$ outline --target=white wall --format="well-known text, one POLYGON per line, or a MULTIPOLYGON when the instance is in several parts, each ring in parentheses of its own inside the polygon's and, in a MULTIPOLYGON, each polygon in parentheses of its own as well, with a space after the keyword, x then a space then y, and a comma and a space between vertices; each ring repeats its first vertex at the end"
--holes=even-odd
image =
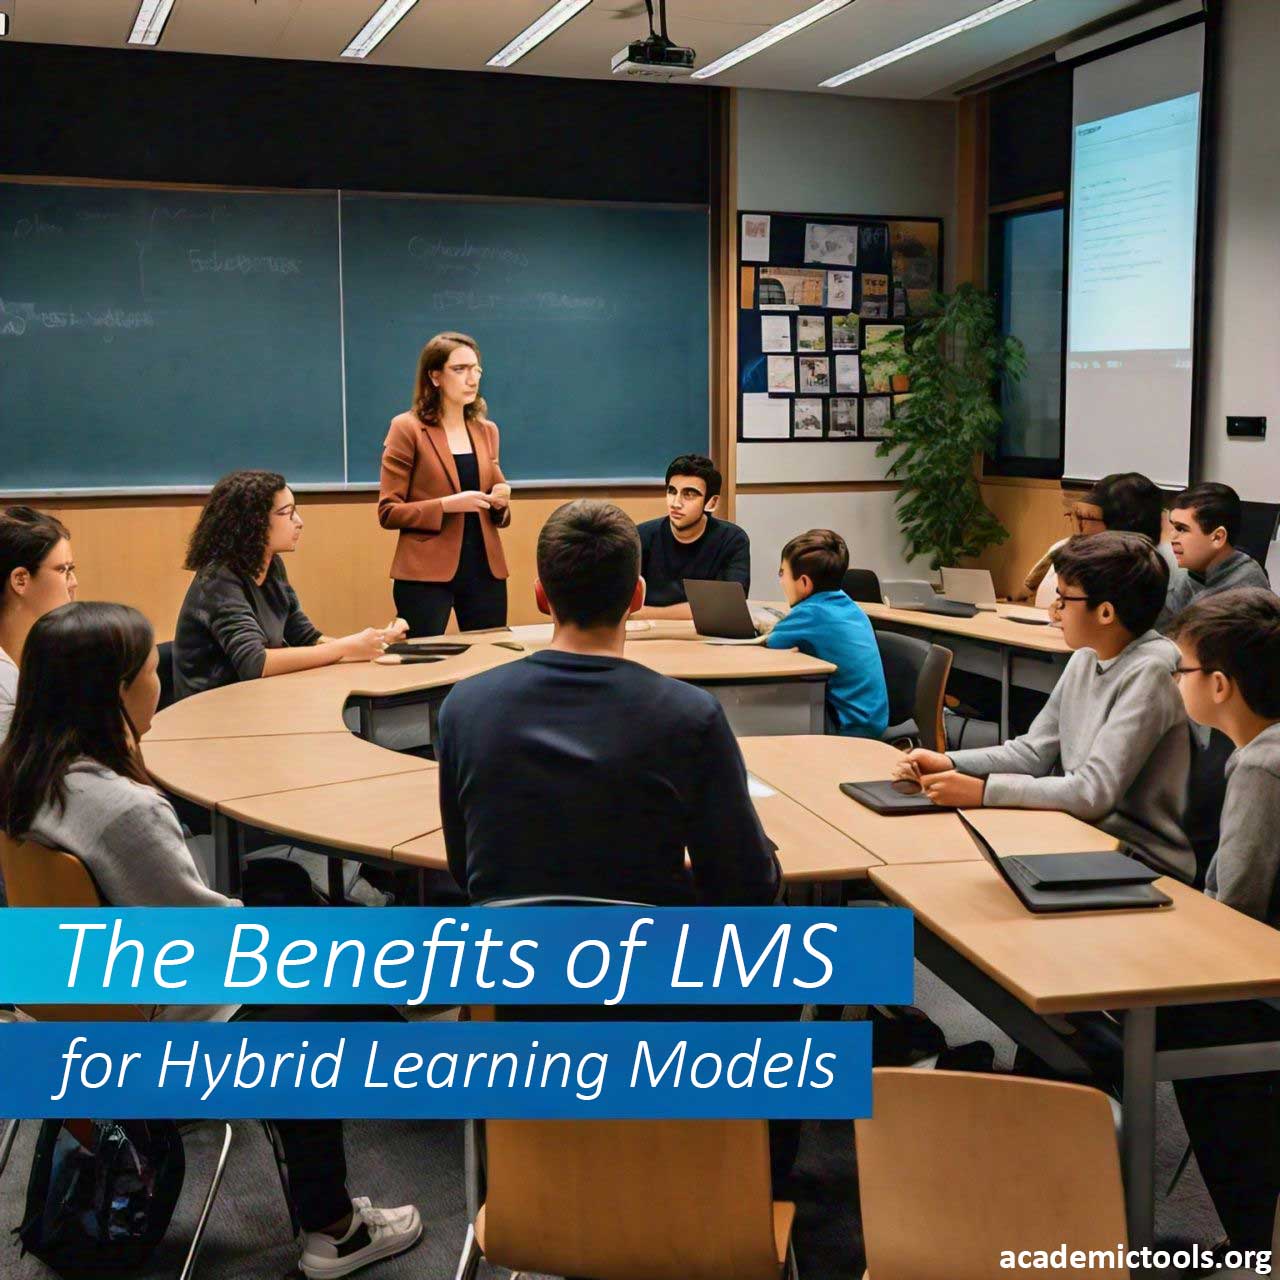
POLYGON ((856 492, 824 491, 789 494, 740 494, 737 499, 736 522, 746 528, 751 539, 751 597, 758 599, 782 599, 776 579, 781 548, 792 536, 809 528, 830 528, 843 535, 849 547, 851 567, 873 569, 881 578, 932 577, 918 567, 912 570, 906 561, 893 510, 894 491, 881 490, 856 492))
MULTIPOLYGON (((785 212, 943 217, 944 285, 955 279, 949 240, 955 231, 956 110, 952 104, 741 90, 737 94, 737 192, 739 209, 785 212)), ((753 545, 753 595, 774 580, 780 547, 791 535, 811 527, 834 527, 850 541, 851 564, 900 577, 906 570, 890 492, 810 492, 802 494, 739 494, 735 518, 747 529, 753 545)), ((876 462, 872 445, 737 444, 737 483, 864 480, 883 477, 884 462, 876 462)))
POLYGON ((1280 6, 1273 0, 1225 0, 1219 107, 1212 295, 1208 347, 1204 478, 1232 484, 1245 499, 1280 502, 1280 127, 1280 6), (1264 441, 1227 440, 1226 415, 1266 415, 1269 434, 1264 441))

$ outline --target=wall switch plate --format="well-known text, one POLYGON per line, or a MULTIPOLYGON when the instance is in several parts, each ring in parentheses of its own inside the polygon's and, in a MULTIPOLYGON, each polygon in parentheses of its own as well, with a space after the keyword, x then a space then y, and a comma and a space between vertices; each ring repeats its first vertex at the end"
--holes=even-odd
POLYGON ((1266 416, 1232 416, 1228 415, 1227 420, 1227 437, 1236 438, 1264 439, 1266 435, 1266 416))

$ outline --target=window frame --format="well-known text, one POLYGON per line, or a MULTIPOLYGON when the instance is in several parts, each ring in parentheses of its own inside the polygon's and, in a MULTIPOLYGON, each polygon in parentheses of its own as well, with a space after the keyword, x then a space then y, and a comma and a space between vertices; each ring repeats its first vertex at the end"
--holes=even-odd
MULTIPOLYGON (((1062 254, 1062 295, 1060 315, 1060 358, 1065 359, 1067 312, 1067 273, 1068 265, 1067 192, 1057 191, 988 208, 987 253, 990 292, 995 302, 998 315, 1002 314, 1005 287, 1004 270, 1005 228, 1012 219, 1031 214, 1060 211, 1063 215, 1062 254)), ((1060 380, 1057 420, 1057 453, 1052 457, 1015 455, 998 457, 991 453, 984 454, 983 471, 984 476, 1056 480, 1063 477, 1065 450, 1065 371, 1060 380)), ((999 404, 998 384, 994 391, 999 404)))

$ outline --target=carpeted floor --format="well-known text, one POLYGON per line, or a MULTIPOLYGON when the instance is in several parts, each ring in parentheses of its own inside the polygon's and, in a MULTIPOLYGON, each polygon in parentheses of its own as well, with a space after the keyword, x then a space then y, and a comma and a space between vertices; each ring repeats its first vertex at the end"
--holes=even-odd
MULTIPOLYGON (((376 1204, 417 1203, 425 1221, 425 1240, 413 1251, 361 1273, 373 1280, 453 1276, 465 1230, 461 1128, 456 1122, 352 1122, 346 1130, 351 1192, 370 1195, 376 1204)), ((297 1249, 291 1240, 269 1147, 260 1125, 238 1121, 226 1179, 208 1228, 196 1275, 203 1280, 277 1280, 294 1272, 297 1249)), ((795 1239, 801 1275, 807 1280, 859 1280, 863 1259, 857 1208, 857 1186, 851 1124, 844 1121, 806 1124, 796 1168, 785 1194, 798 1203, 795 1239)), ((177 1276, 221 1135, 209 1124, 188 1134, 188 1170, 183 1196, 167 1239, 139 1279, 177 1276)), ((6 1233, 19 1222, 37 1124, 23 1123, 9 1165, 0 1181, 0 1275, 9 1280, 53 1280, 55 1274, 30 1257, 20 1260, 6 1233)), ((916 1003, 942 1025, 952 1045, 983 1038, 997 1047, 997 1066, 1009 1067, 1014 1048, 994 1027, 919 966, 916 1003)), ((1193 1161, 1172 1197, 1158 1200, 1158 1236, 1210 1244, 1222 1234, 1193 1161)), ((1168 1086, 1161 1086, 1158 1114, 1157 1187, 1163 1192, 1187 1142, 1168 1086)), ((998 1193, 998 1170, 992 1170, 992 1194, 998 1193)), ((506 1274, 482 1268, 481 1277, 506 1274)))

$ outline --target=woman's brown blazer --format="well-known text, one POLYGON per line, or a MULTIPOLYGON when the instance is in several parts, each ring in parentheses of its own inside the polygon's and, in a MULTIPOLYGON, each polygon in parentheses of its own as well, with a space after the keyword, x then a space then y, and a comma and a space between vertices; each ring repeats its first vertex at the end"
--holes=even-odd
MULTIPOLYGON (((460 491, 458 473, 444 426, 425 424, 411 411, 400 414, 391 421, 382 456, 378 513, 381 527, 400 531, 390 576, 397 580, 448 582, 454 577, 459 562, 465 514, 443 512, 441 498, 460 491)), ((495 424, 483 418, 467 425, 479 469, 480 487, 485 493, 506 480, 499 465, 499 431, 495 424)), ((510 524, 510 506, 478 513, 491 573, 498 579, 508 578, 508 570, 497 529, 510 524)))

